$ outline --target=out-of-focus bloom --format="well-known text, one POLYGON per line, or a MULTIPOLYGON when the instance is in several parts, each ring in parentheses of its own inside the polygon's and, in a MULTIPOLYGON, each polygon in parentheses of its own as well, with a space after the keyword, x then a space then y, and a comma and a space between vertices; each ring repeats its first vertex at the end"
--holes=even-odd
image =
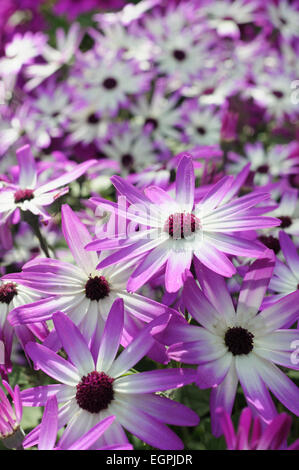
POLYGON ((234 402, 238 383, 240 380, 248 405, 266 422, 273 420, 277 413, 268 389, 294 414, 299 415, 299 389, 275 364, 292 369, 298 370, 299 366, 292 359, 294 341, 299 341, 299 329, 290 329, 299 317, 298 305, 299 291, 289 294, 271 306, 258 313, 274 268, 274 256, 253 262, 243 280, 236 311, 224 279, 204 266, 196 263, 195 268, 202 290, 197 285, 191 274, 188 275, 184 286, 183 299, 188 312, 203 326, 184 324, 172 329, 170 321, 163 337, 166 344, 171 344, 168 350, 169 358, 184 363, 198 364, 198 376, 197 383, 200 388, 212 388, 210 402, 213 433, 218 437, 222 432, 216 409, 222 406, 230 415, 234 402))
POLYGON ((0 223, 4 223, 15 211, 28 211, 36 215, 41 216, 44 221, 49 220, 51 216, 42 208, 51 204, 59 197, 67 193, 69 188, 56 189, 73 181, 81 176, 89 168, 97 162, 94 160, 90 160, 81 164, 76 166, 73 170, 63 175, 48 182, 41 184, 38 182, 38 178, 35 160, 31 152, 29 145, 25 145, 17 150, 17 155, 19 166, 19 175, 18 184, 8 184, 0 190, 0 212, 2 215, 0 223))
POLYGON ((70 65, 70 63, 81 42, 83 33, 80 29, 79 24, 73 23, 70 28, 67 35, 63 29, 58 28, 56 34, 56 43, 57 48, 54 48, 47 44, 43 50, 42 55, 46 62, 47 63, 29 65, 26 69, 26 74, 29 79, 24 87, 26 91, 31 91, 39 85, 46 79, 55 73, 65 65, 70 65))
MULTIPOLYGON (((130 374, 130 370, 148 351, 154 344, 153 334, 160 334, 170 317, 164 314, 144 328, 135 340, 116 358, 123 327, 123 302, 120 298, 114 303, 107 320, 101 342, 96 341, 90 350, 85 340, 76 326, 63 313, 56 313, 53 319, 63 347, 68 355, 68 361, 44 346, 32 343, 27 346, 27 352, 38 367, 53 378, 61 383, 24 390, 21 394, 24 406, 43 406, 51 395, 56 395, 58 403, 64 403, 58 412, 59 429, 68 423, 59 444, 64 448, 69 447, 85 432, 107 416, 115 415, 115 419, 103 436, 94 443, 94 448, 104 445, 129 444, 123 428, 127 430, 152 446, 161 449, 183 449, 183 443, 165 424, 193 426, 198 424, 199 418, 194 412, 183 405, 156 394, 155 392, 177 388, 194 381, 194 369, 173 369, 159 370, 130 374)), ((29 441, 32 446, 39 440, 39 429, 27 435, 25 446, 29 441)))
POLYGON ((177 170, 176 187, 176 198, 174 199, 159 187, 152 186, 145 189, 144 194, 118 176, 113 177, 112 181, 119 193, 127 198, 132 205, 127 211, 100 198, 91 198, 95 203, 114 211, 141 225, 139 231, 122 238, 118 236, 94 241, 87 246, 88 250, 112 249, 117 251, 100 262, 97 268, 102 268, 123 260, 131 259, 137 256, 143 256, 137 267, 130 277, 127 285, 128 291, 135 291, 166 266, 165 275, 165 284, 167 292, 177 292, 183 284, 183 276, 185 269, 189 269, 194 256, 211 269, 224 276, 230 277, 236 272, 235 267, 225 254, 230 254, 242 256, 260 257, 265 250, 264 246, 235 234, 237 232, 279 225, 280 220, 251 214, 252 207, 268 198, 267 194, 250 194, 229 202, 234 177, 226 176, 213 186, 194 208, 194 169, 191 157, 184 155, 181 159, 177 170))
POLYGON ((293 2, 293 5, 286 0, 281 0, 278 2, 271 2, 267 4, 267 8, 270 20, 280 34, 288 40, 292 39, 294 37, 298 38, 299 34, 298 31, 299 15, 298 4, 296 8, 296 2, 293 2))
POLYGON ((8 449, 22 449, 22 445, 25 435, 20 425, 22 418, 22 402, 18 385, 17 384, 13 390, 7 381, 2 380, 2 384, 10 396, 12 403, 1 387, 0 388, 0 440, 8 449))
POLYGON ((219 417, 220 423, 226 442, 228 450, 299 450, 299 439, 289 446, 286 445, 286 440, 290 431, 292 420, 291 416, 284 413, 279 414, 270 422, 265 426, 257 416, 253 418, 251 408, 244 408, 240 416, 237 433, 236 433, 230 416, 222 407, 215 411, 219 417))

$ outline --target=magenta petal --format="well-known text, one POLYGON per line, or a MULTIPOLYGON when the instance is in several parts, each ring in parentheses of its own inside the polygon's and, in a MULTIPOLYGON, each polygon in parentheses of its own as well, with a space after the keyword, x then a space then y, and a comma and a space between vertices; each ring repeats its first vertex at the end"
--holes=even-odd
POLYGON ((248 314, 257 313, 259 309, 265 294, 273 272, 275 264, 274 252, 269 251, 269 256, 266 258, 256 260, 250 267, 244 278, 241 288, 238 303, 237 314, 243 314, 247 312, 248 314))
POLYGON ((56 312, 53 317, 53 321, 58 335, 70 361, 75 365, 81 376, 82 376, 91 371, 93 371, 95 366, 92 355, 82 334, 77 327, 67 316, 60 312, 56 312))
POLYGON ((187 211, 191 211, 193 207, 194 201, 195 178, 194 173, 194 169, 192 160, 191 156, 184 155, 181 159, 177 169, 176 184, 176 199, 178 203, 185 206, 187 211))
POLYGON ((124 428, 143 441, 156 448, 167 450, 180 450, 184 447, 182 442, 175 433, 157 419, 144 412, 136 407, 131 405, 125 400, 118 400, 113 407, 118 420, 124 428))
POLYGON ((132 403, 137 407, 162 422, 173 425, 182 426, 196 426, 199 422, 199 418, 197 414, 186 406, 162 396, 155 394, 146 394, 138 395, 136 394, 131 396, 132 403))
POLYGON ((105 326, 99 350, 97 363, 96 367, 98 371, 108 371, 114 360, 118 351, 120 343, 121 338, 123 333, 124 319, 124 303, 122 299, 117 299, 113 304, 109 313, 105 326))
POLYGON ((26 345, 26 351, 35 364, 41 368, 45 373, 49 375, 53 378, 67 385, 75 386, 80 382, 81 378, 76 368, 72 364, 61 357, 49 349, 41 345, 36 343, 31 342, 26 345))
POLYGON ((38 448, 40 450, 51 450, 54 448, 56 440, 58 428, 58 406, 56 396, 50 397, 47 402, 45 408, 40 428, 40 434, 38 448))
POLYGON ((29 145, 25 145, 17 150, 16 153, 19 165, 20 172, 19 175, 19 186, 24 189, 34 189, 36 185, 37 175, 36 170, 36 166, 34 158, 29 145))
POLYGON ((163 370, 158 370, 143 372, 119 378, 114 381, 114 390, 120 393, 141 393, 149 393, 177 388, 178 388, 196 381, 196 370, 192 369, 161 369, 163 370))
POLYGON ((136 337, 117 358, 112 365, 109 371, 109 375, 113 377, 117 377, 125 373, 137 363, 150 349, 155 343, 154 335, 160 334, 166 328, 171 316, 170 314, 163 314, 145 326, 141 332, 136 337))
POLYGON ((101 421, 92 428, 81 437, 68 447, 68 450, 86 450, 90 448, 99 438, 113 422, 115 420, 115 416, 109 416, 101 421))
POLYGON ((78 217, 67 204, 62 206, 62 229, 66 240, 76 262, 88 275, 94 272, 98 259, 96 253, 86 251, 85 246, 92 241, 91 237, 87 230, 78 217))
POLYGON ((46 183, 38 188, 35 192, 36 195, 40 195, 58 188, 62 186, 66 185, 73 181, 77 179, 83 174, 87 171, 87 169, 96 164, 98 162, 95 160, 90 160, 78 165, 72 170, 70 172, 66 173, 59 177, 46 183))

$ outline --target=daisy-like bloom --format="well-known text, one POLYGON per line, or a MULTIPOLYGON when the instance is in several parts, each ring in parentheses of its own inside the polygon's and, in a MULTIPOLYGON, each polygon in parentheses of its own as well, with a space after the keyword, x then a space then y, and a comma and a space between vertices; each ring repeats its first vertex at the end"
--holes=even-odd
POLYGON ((254 179, 254 183, 263 186, 276 179, 279 177, 298 174, 298 167, 295 166, 299 164, 299 160, 297 157, 289 158, 294 144, 288 145, 275 145, 267 151, 264 148, 263 144, 259 141, 254 143, 247 143, 244 148, 245 150, 246 158, 233 154, 230 159, 235 162, 227 164, 229 171, 235 173, 240 171, 248 161, 251 163, 251 171, 255 172, 254 179))
MULTIPOLYGON (((28 309, 25 305, 14 310, 8 317, 12 325, 29 325, 38 321, 49 320, 56 311, 61 311, 69 315, 76 325, 79 325, 81 331, 88 341, 95 336, 101 336, 108 313, 114 301, 118 298, 123 298, 125 305, 125 327, 122 345, 126 346, 144 325, 156 317, 166 312, 177 313, 173 310, 169 310, 168 307, 140 295, 128 293, 125 287, 134 262, 111 267, 101 270, 96 269, 99 259, 97 253, 87 252, 84 248, 92 239, 86 228, 69 206, 62 205, 62 228, 65 239, 77 265, 48 258, 36 258, 23 267, 23 272, 4 276, 6 280, 11 282, 16 281, 29 288, 35 289, 47 297, 37 302, 31 303, 28 309)), ((150 356, 157 360, 164 361, 166 357, 164 349, 157 343, 150 356)), ((49 338, 56 335, 51 332, 49 338)))
POLYGON ((42 295, 33 289, 26 287, 15 282, 5 281, 0 281, 0 340, 4 346, 4 362, 0 361, 0 374, 5 375, 7 371, 11 372, 12 365, 10 360, 14 335, 16 335, 23 348, 28 340, 33 342, 35 334, 40 340, 44 340, 48 333, 48 331, 45 325, 41 323, 32 324, 27 326, 20 326, 14 329, 7 320, 9 313, 15 308, 27 303, 31 303, 40 299, 42 295))
POLYGON ((7 381, 2 380, 2 384, 10 396, 11 401, 0 386, 0 440, 8 449, 18 449, 22 448, 22 443, 24 439, 25 435, 20 425, 22 418, 22 400, 21 400, 19 387, 17 384, 13 390, 7 381))
POLYGON ((266 306, 282 298, 286 295, 299 289, 299 259, 298 250, 288 235, 284 232, 280 230, 279 237, 279 243, 286 262, 285 264, 277 257, 273 274, 269 286, 269 290, 275 294, 268 297, 266 297, 262 306, 266 306))
POLYGON ((158 47, 156 54, 156 60, 158 69, 163 73, 170 76, 170 79, 177 80, 177 86, 184 84, 189 84, 192 77, 199 73, 201 69, 203 61, 205 60, 205 53, 201 44, 196 41, 195 35, 188 27, 172 35, 173 34, 167 35, 156 40, 158 47))
MULTIPOLYGON (((80 436, 106 417, 114 415, 115 419, 103 436, 96 441, 93 448, 105 445, 128 444, 123 428, 150 445, 159 449, 183 449, 183 443, 165 424, 196 426, 199 420, 195 413, 183 405, 155 393, 180 387, 194 381, 195 373, 194 369, 167 369, 130 374, 130 370, 148 351, 154 344, 153 334, 161 334, 169 318, 167 314, 161 316, 145 327, 129 346, 116 358, 122 333, 123 323, 123 301, 119 298, 113 305, 106 323, 101 343, 96 342, 90 351, 84 338, 78 329, 67 316, 59 312, 54 315, 53 320, 63 347, 68 356, 68 361, 44 346, 31 343, 27 346, 27 352, 38 367, 53 378, 61 383, 24 390, 21 394, 24 406, 43 406, 51 395, 56 395, 58 403, 63 404, 58 413, 58 428, 68 424, 60 441, 60 446, 66 448, 73 444, 80 436)), ((30 435, 31 446, 38 440, 39 429, 30 435)))
POLYGON ((250 90, 250 93, 257 103, 266 109, 266 114, 270 117, 274 117, 281 121, 287 116, 298 116, 298 109, 297 107, 291 98, 291 83, 297 78, 296 74, 284 74, 283 69, 270 73, 261 73, 257 75, 257 85, 250 90))
POLYGON ((261 422, 258 416, 253 418, 251 409, 247 407, 242 410, 239 421, 237 433, 236 433, 230 416, 222 407, 216 410, 220 420, 220 424, 225 438, 228 450, 299 450, 299 438, 291 445, 288 448, 285 443, 291 428, 292 418, 285 413, 278 414, 266 427, 261 422))
POLYGON ((207 145, 218 144, 220 141, 221 123, 221 119, 219 115, 217 115, 210 106, 202 107, 198 106, 198 101, 191 101, 187 102, 182 114, 184 119, 182 123, 185 135, 188 143, 193 146, 200 145, 207 145))
MULTIPOLYGON (((121 105, 125 105, 128 101, 128 97, 132 95, 137 95, 147 89, 148 79, 146 74, 139 69, 138 64, 134 61, 122 61, 118 58, 100 57, 88 55, 86 59, 86 67, 82 67, 83 78, 79 77, 78 83, 80 96, 90 103, 97 103, 99 113, 100 112, 116 114, 121 105)), ((78 80, 75 76, 72 81, 78 80)))
POLYGON ((68 106, 69 100, 68 89, 63 85, 58 85, 53 81, 48 83, 48 87, 40 87, 37 91, 37 98, 32 101, 31 106, 30 120, 31 126, 27 126, 26 134, 33 143, 37 139, 36 145, 41 148, 46 148, 50 146, 52 138, 57 138, 63 135, 66 122, 66 117, 62 111, 68 106))
MULTIPOLYGON (((38 446, 38 450, 88 450, 102 435, 113 422, 115 418, 114 416, 109 416, 105 418, 80 437, 71 445, 66 449, 62 447, 59 440, 57 444, 56 443, 58 428, 58 405, 56 395, 54 395, 49 397, 46 403, 41 424, 40 425, 38 446)), ((102 447, 97 450, 131 450, 134 448, 129 444, 125 445, 117 445, 102 447)), ((24 448, 28 448, 28 442, 30 442, 30 436, 29 434, 24 442, 24 448)))
POLYGON ((90 103, 86 101, 82 102, 79 98, 79 102, 75 101, 69 105, 65 111, 66 118, 68 121, 66 128, 69 133, 68 139, 70 144, 82 143, 83 145, 89 144, 97 139, 101 140, 107 137, 110 122, 107 116, 101 114, 98 108, 98 103, 91 100, 90 103))
POLYGON ((30 91, 37 87, 46 79, 62 68, 65 65, 69 65, 82 40, 83 34, 79 24, 73 23, 66 34, 62 28, 58 28, 56 32, 56 48, 52 48, 49 44, 45 45, 42 52, 42 56, 46 62, 42 64, 35 64, 27 66, 25 73, 29 79, 23 88, 27 91, 30 91))
POLYGON ((299 14, 298 5, 296 6, 296 1, 291 4, 286 0, 281 0, 275 3, 270 2, 267 6, 268 15, 271 22, 277 29, 282 36, 288 40, 299 36, 298 30, 299 18, 299 14))
POLYGON ((119 162, 121 173, 125 175, 132 172, 138 172, 151 165, 156 162, 157 159, 153 143, 149 137, 144 131, 142 132, 130 128, 126 128, 121 132, 119 132, 112 136, 109 142, 100 146, 101 150, 110 158, 119 162))
POLYGON ((299 415, 299 389, 276 364, 292 369, 299 369, 292 357, 294 341, 299 341, 299 329, 287 329, 294 324, 299 317, 298 303, 299 299, 299 291, 289 294, 271 306, 258 313, 261 304, 274 268, 274 254, 269 257, 255 261, 250 267, 243 280, 236 311, 224 279, 202 265, 195 264, 196 271, 202 290, 198 286, 191 274, 187 275, 183 293, 184 303, 189 313, 201 326, 185 324, 173 329, 170 321, 163 338, 164 343, 172 345, 168 348, 169 358, 185 363, 198 364, 198 374, 197 385, 201 388, 212 388, 210 402, 213 434, 218 437, 221 433, 221 428, 216 409, 221 406, 230 414, 232 410, 239 380, 248 404, 265 422, 271 421, 277 414, 268 389, 294 414, 299 415))
POLYGON ((87 246, 87 250, 113 249, 117 251, 100 262, 97 268, 101 269, 121 260, 126 260, 142 255, 141 260, 128 281, 127 289, 134 292, 143 285, 161 269, 165 267, 165 284, 167 292, 177 292, 183 284, 182 276, 186 268, 189 269, 194 256, 211 269, 222 275, 229 277, 235 273, 235 267, 225 254, 242 256, 261 257, 266 247, 241 237, 236 232, 278 225, 280 220, 251 214, 252 207, 268 198, 267 194, 250 194, 229 202, 228 196, 233 185, 234 177, 226 176, 214 185, 194 208, 194 169, 191 156, 183 155, 178 166, 176 182, 176 195, 175 199, 158 187, 152 186, 145 189, 144 194, 118 176, 114 176, 111 180, 119 193, 125 196, 132 206, 126 211, 114 204, 99 198, 92 198, 92 201, 137 223, 140 227, 138 232, 119 237, 96 240, 87 246), (226 198, 225 204, 221 202, 226 198))
POLYGON ((180 140, 181 134, 177 127, 181 117, 181 111, 178 105, 178 96, 175 94, 165 97, 166 83, 162 81, 158 81, 156 84, 151 98, 150 98, 144 94, 137 99, 130 107, 131 111, 134 116, 131 123, 139 129, 143 128, 152 135, 155 140, 163 142, 166 139, 180 140))
POLYGON ((49 214, 42 208, 51 204, 59 197, 67 193, 69 188, 56 189, 67 184, 80 177, 89 168, 96 163, 96 160, 90 160, 81 164, 76 166, 73 170, 57 178, 45 183, 39 183, 35 161, 30 149, 29 145, 25 145, 17 150, 17 156, 19 167, 19 177, 18 184, 9 184, 0 190, 0 212, 1 216, 0 223, 4 223, 16 210, 29 211, 34 214, 41 216, 44 221, 51 218, 49 214))

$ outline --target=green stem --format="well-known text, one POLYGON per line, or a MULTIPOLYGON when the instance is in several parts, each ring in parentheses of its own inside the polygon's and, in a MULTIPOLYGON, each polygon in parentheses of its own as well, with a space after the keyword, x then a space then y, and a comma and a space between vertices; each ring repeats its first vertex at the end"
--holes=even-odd
POLYGON ((41 233, 40 229, 38 216, 34 214, 29 211, 27 211, 23 213, 23 220, 29 224, 35 236, 38 238, 40 246, 43 252, 45 253, 46 257, 50 258, 51 257, 49 253, 48 245, 45 239, 41 233))

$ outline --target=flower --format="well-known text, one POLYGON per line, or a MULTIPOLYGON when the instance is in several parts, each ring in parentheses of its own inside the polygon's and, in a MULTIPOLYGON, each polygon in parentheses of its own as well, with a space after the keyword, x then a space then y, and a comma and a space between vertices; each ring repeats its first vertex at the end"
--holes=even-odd
POLYGON ((47 206, 51 204, 59 197, 68 192, 68 188, 57 189, 80 177, 89 168, 97 162, 94 160, 90 160, 81 164, 76 166, 73 170, 59 177, 42 184, 38 182, 38 178, 35 161, 30 149, 29 145, 25 145, 17 150, 17 155, 19 166, 19 177, 18 184, 8 184, 0 190, 0 212, 1 216, 0 223, 4 223, 15 211, 20 210, 25 212, 28 211, 34 214, 42 217, 43 221, 49 220, 51 217, 42 207, 47 206))
MULTIPOLYGON (((97 240, 87 245, 87 250, 113 249, 117 251, 100 262, 98 269, 103 268, 121 260, 126 260, 143 255, 127 284, 127 289, 134 292, 166 265, 165 276, 165 284, 167 292, 177 292, 183 284, 183 272, 190 267, 193 257, 197 258, 205 265, 224 276, 231 277, 236 269, 224 253, 242 256, 260 257, 265 250, 265 246, 236 235, 236 232, 278 225, 280 223, 277 219, 258 216, 250 213, 251 207, 268 198, 267 194, 250 194, 229 202, 228 201, 234 178, 229 176, 223 178, 211 188, 194 208, 194 171, 192 159, 189 155, 183 155, 178 166, 176 182, 176 198, 174 199, 159 187, 152 186, 145 189, 145 195, 117 175, 111 178, 115 187, 132 205, 126 212, 114 205, 113 210, 130 220, 140 225, 140 230, 124 239, 116 235, 114 240, 109 239, 97 240), (224 197, 227 201, 222 204, 224 197)), ((110 211, 112 204, 97 197, 90 200, 110 211)))
MULTIPOLYGON (((95 335, 100 338, 107 316, 114 301, 118 298, 123 298, 125 306, 125 333, 122 339, 122 346, 127 345, 142 327, 156 317, 166 312, 177 313, 166 306, 137 294, 130 294, 124 289, 133 263, 127 263, 117 267, 112 266, 102 270, 96 270, 99 259, 97 254, 85 251, 84 246, 92 241, 91 237, 86 228, 68 205, 62 205, 62 229, 70 250, 78 266, 69 263, 47 258, 36 258, 24 266, 22 273, 9 274, 3 277, 11 282, 14 280, 23 285, 36 290, 41 293, 46 294, 45 298, 28 306, 24 305, 10 313, 8 318, 12 325, 29 325, 36 322, 49 320, 56 311, 61 311, 68 314, 84 335, 88 341, 95 335)), ((165 360, 165 351, 158 343, 153 351, 153 357, 157 360, 165 360)), ((50 333, 52 338, 54 333, 50 333)))
POLYGON ((201 326, 183 324, 174 329, 170 321, 160 340, 171 345, 168 349, 169 358, 183 363, 198 364, 198 376, 197 383, 200 388, 212 388, 210 401, 212 424, 212 431, 216 437, 221 434, 221 426, 216 411, 218 407, 223 407, 230 415, 233 405, 239 380, 249 407, 266 422, 273 420, 277 414, 268 389, 294 414, 299 415, 299 388, 274 364, 293 369, 299 369, 299 365, 294 364, 292 360, 293 342, 299 339, 299 329, 288 329, 299 317, 298 303, 299 291, 289 294, 271 306, 258 313, 262 301, 274 268, 274 254, 267 258, 256 260, 250 267, 243 280, 236 311, 223 278, 202 265, 195 264, 197 274, 202 290, 197 285, 191 274, 187 275, 183 293, 185 307, 201 326))
POLYGON ((0 440, 8 449, 22 448, 22 443, 25 435, 20 425, 22 418, 22 401, 20 395, 20 390, 17 384, 13 390, 10 386, 9 383, 2 379, 2 384, 10 396, 14 406, 13 407, 8 398, 0 386, 0 440))
POLYGON ((240 416, 238 429, 237 433, 235 432, 231 418, 227 412, 222 407, 216 410, 220 420, 220 424, 226 441, 227 447, 230 450, 299 450, 299 439, 290 446, 288 448, 285 444, 287 438, 290 430, 292 420, 290 416, 285 413, 278 414, 263 430, 263 424, 258 417, 253 418, 251 409, 247 407, 243 409, 240 416), (252 434, 249 433, 252 426, 252 434))
MULTIPOLYGON (((153 334, 161 333, 169 319, 169 315, 163 315, 145 327, 127 348, 116 358, 123 327, 123 301, 119 298, 113 305, 108 317, 101 342, 97 342, 90 351, 84 338, 78 329, 67 316, 59 312, 54 315, 53 320, 62 345, 68 356, 68 361, 44 346, 31 343, 27 346, 27 352, 38 367, 53 378, 61 383, 24 390, 21 394, 24 406, 43 406, 51 395, 55 394, 58 402, 63 404, 58 413, 59 428, 67 425, 60 442, 61 447, 66 448, 73 444, 81 435, 107 416, 115 415, 115 420, 102 437, 93 446, 98 446, 128 443, 124 428, 152 446, 161 449, 183 449, 183 443, 165 424, 195 426, 198 422, 198 416, 185 406, 156 394, 156 392, 180 387, 194 381, 194 369, 174 369, 158 370, 132 374, 128 371, 144 356, 154 343, 153 334)), ((39 432, 36 431, 30 440, 32 445, 37 442, 39 432)))

